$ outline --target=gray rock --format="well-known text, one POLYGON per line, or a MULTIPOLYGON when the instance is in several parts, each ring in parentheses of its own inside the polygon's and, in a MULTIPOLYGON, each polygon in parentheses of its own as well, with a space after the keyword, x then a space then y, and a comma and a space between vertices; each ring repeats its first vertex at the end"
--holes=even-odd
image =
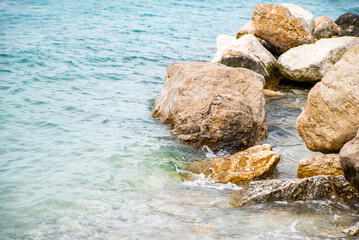
POLYGON ((342 36, 354 36, 359 37, 359 15, 358 15, 354 13, 346 13, 342 15, 334 22, 338 25, 345 31, 342 32, 342 36))
POLYGON ((336 62, 339 61, 345 52, 352 48, 359 43, 359 38, 353 37, 338 37, 340 38, 322 39, 313 44, 307 44, 293 48, 281 55, 278 59, 279 70, 283 76, 291 80, 301 82, 313 82, 320 81, 336 62))
POLYGON ((236 40, 231 42, 224 47, 219 49, 212 61, 223 64, 227 66, 234 67, 241 67, 249 69, 254 71, 262 75, 267 79, 271 78, 273 74, 276 69, 277 65, 275 57, 263 46, 253 34, 247 34, 236 40))
POLYGON ((345 178, 355 187, 359 190, 359 128, 356 137, 354 138, 350 141, 346 143, 340 151, 340 161, 343 168, 345 178))
POLYGON ((232 202, 234 206, 239 207, 249 205, 262 204, 275 201, 296 201, 319 200, 328 199, 334 201, 338 201, 347 202, 358 201, 359 191, 350 185, 343 176, 333 177, 335 176, 316 176, 311 178, 299 179, 279 179, 259 181, 253 181, 246 185, 240 190, 235 192, 232 196, 232 202))

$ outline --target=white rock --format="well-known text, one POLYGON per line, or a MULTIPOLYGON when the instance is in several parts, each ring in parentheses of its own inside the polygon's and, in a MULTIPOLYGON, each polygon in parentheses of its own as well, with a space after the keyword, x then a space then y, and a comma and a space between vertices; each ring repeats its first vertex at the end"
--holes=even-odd
POLYGON ((289 3, 285 3, 281 5, 285 7, 288 9, 292 16, 302 21, 303 26, 309 30, 309 32, 313 34, 315 26, 315 22, 314 17, 312 13, 295 4, 289 3))
POLYGON ((247 34, 229 44, 224 48, 217 52, 212 62, 217 62, 232 67, 241 67, 245 68, 250 69, 262 75, 266 78, 269 78, 276 67, 276 60, 274 56, 266 49, 262 46, 258 39, 252 34, 247 34))
POLYGON ((339 37, 341 38, 321 39, 314 44, 307 44, 296 47, 289 50, 280 56, 278 60, 278 66, 281 72, 285 77, 294 81, 298 81, 302 82, 306 81, 313 82, 321 80, 323 77, 331 68, 336 62, 340 60, 344 53, 359 43, 359 38, 355 37, 339 37))
POLYGON ((217 52, 220 52, 230 44, 234 42, 236 39, 235 37, 223 34, 221 34, 217 36, 216 41, 217 52))

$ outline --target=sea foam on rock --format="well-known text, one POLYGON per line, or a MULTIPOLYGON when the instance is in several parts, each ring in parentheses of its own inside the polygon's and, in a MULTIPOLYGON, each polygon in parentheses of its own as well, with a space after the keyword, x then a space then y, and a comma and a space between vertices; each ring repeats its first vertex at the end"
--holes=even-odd
POLYGON ((204 173, 206 175, 210 175, 212 181, 216 183, 234 183, 238 185, 248 182, 254 179, 264 178, 272 174, 281 157, 276 153, 272 151, 272 146, 267 144, 252 147, 228 157, 221 157, 193 163, 187 167, 188 170, 198 174, 204 173))
POLYGON ((254 29, 254 33, 256 36, 269 42, 276 47, 283 53, 292 48, 307 43, 313 43, 314 41, 313 33, 315 24, 313 15, 309 12, 298 6, 298 5, 288 3, 277 6, 279 5, 265 4, 259 4, 255 5, 251 23, 254 29))
POLYGON ((173 134, 177 136, 182 142, 198 147, 206 145, 214 151, 218 151, 222 149, 232 153, 239 151, 259 143, 267 136, 268 130, 268 125, 265 120, 266 113, 264 96, 263 92, 264 80, 263 76, 253 71, 243 68, 231 68, 218 63, 198 62, 191 61, 186 63, 174 63, 168 66, 165 82, 154 104, 153 116, 159 119, 164 123, 173 125, 173 134))
POLYGON ((234 67, 241 67, 249 69, 254 71, 264 76, 266 80, 270 80, 273 76, 274 72, 277 68, 276 58, 265 48, 253 34, 247 34, 234 41, 227 41, 225 46, 217 43, 217 53, 211 62, 216 62, 221 63, 227 66, 234 67), (218 44, 220 47, 218 49, 218 44))
POLYGON ((359 44, 345 53, 340 61, 338 61, 324 77, 321 81, 316 84, 310 91, 304 109, 297 119, 296 124, 297 131, 304 141, 309 149, 313 151, 319 151, 325 153, 338 152, 344 144, 354 138, 359 127, 359 70, 358 66, 359 60, 359 44))
POLYGON ((345 52, 359 43, 359 38, 355 37, 339 37, 341 38, 322 39, 313 44, 306 44, 291 49, 280 56, 278 60, 278 64, 281 74, 285 77, 291 80, 301 82, 313 82, 320 81, 323 77, 337 61, 339 61, 345 52))

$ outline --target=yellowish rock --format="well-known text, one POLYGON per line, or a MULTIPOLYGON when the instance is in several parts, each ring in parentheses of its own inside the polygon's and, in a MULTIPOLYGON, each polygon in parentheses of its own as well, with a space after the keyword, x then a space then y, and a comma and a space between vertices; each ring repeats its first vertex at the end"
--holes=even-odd
POLYGON ((283 97, 284 95, 284 94, 278 91, 276 91, 268 89, 264 89, 263 91, 266 97, 283 97))
POLYGON ((300 160, 298 168, 297 177, 298 178, 306 178, 320 175, 324 175, 339 176, 344 175, 340 160, 339 154, 325 154, 327 155, 323 155, 308 157, 301 160, 300 160))
POLYGON ((189 166, 188 170, 198 173, 211 174, 211 180, 217 183, 226 183, 231 182, 239 185, 250 181, 254 179, 263 178, 268 176, 272 173, 281 158, 277 153, 273 152, 269 144, 265 144, 263 145, 255 146, 228 157, 221 157, 199 163, 195 163, 189 166))

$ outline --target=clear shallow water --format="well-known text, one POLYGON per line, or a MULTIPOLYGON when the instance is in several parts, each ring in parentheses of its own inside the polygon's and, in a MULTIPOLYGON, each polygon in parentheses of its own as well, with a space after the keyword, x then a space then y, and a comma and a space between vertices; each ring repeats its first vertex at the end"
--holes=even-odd
MULTIPOLYGON (((194 182, 182 182, 176 170, 176 165, 203 158, 206 153, 180 144, 171 136, 170 129, 151 118, 151 106, 163 82, 167 65, 175 61, 185 62, 191 60, 209 61, 215 53, 215 37, 221 33, 234 35, 237 29, 249 20, 255 1, 110 1, 0 1, 0 239, 199 239, 290 239, 337 238, 340 227, 354 225, 359 219, 356 212, 343 206, 332 206, 325 202, 285 207, 279 204, 238 209, 230 207, 230 194, 235 187, 231 185, 214 185, 204 179, 194 182)), ((294 122, 306 97, 294 95, 287 90, 282 90, 289 93, 281 100, 268 100, 269 142, 282 157, 278 170, 278 177, 294 177, 298 160, 311 154, 295 132, 294 122)), ((302 1, 302 6, 317 16, 326 15, 334 20, 346 11, 359 12, 359 2, 353 1, 302 1)))

